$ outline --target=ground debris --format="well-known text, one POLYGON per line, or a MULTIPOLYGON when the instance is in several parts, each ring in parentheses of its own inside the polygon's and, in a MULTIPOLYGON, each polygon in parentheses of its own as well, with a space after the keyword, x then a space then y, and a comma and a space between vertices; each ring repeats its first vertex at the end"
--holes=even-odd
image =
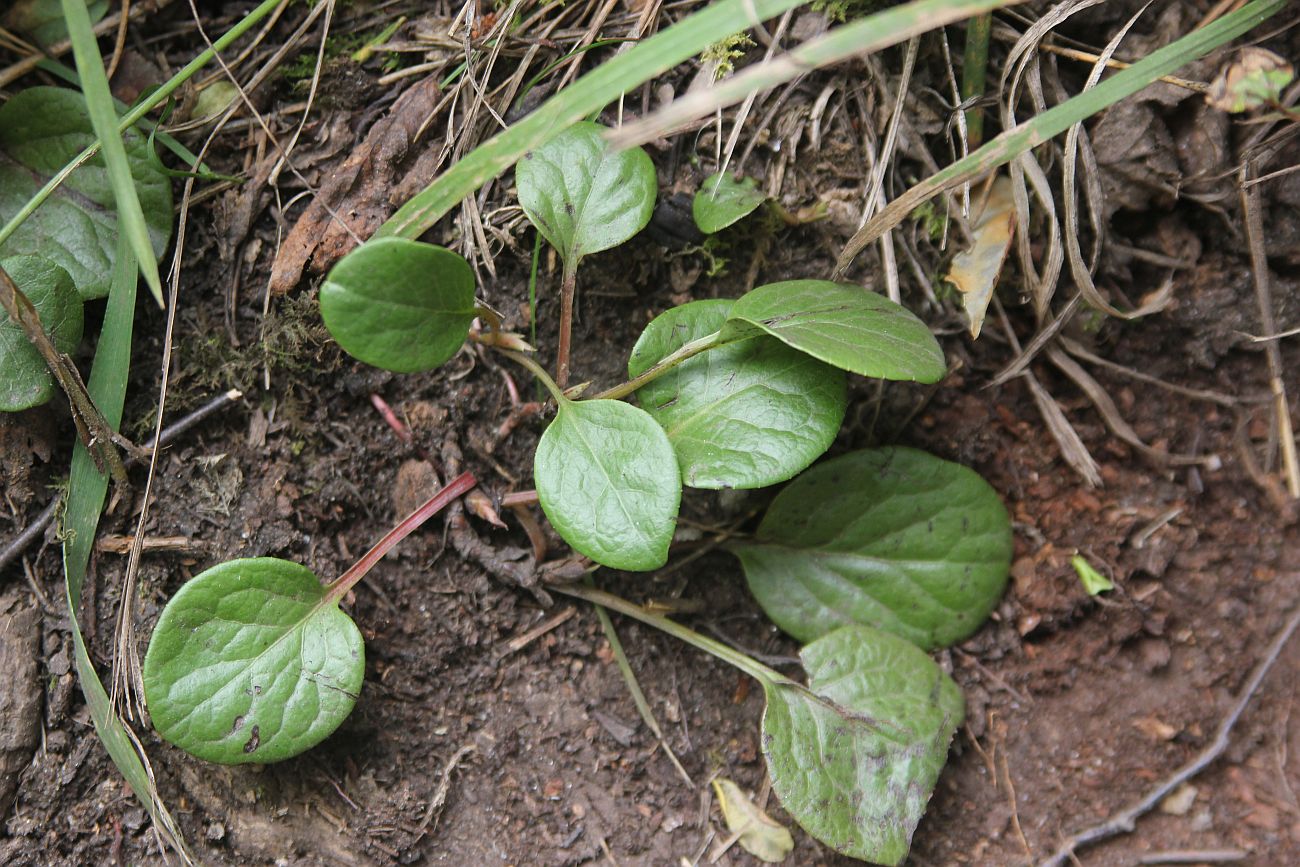
MULTIPOLYGON (((281 295, 295 287, 309 265, 317 273, 321 273, 374 232, 397 208, 392 198, 398 177, 408 184, 420 184, 417 167, 403 167, 423 126, 432 114, 440 91, 433 75, 402 93, 386 116, 375 123, 366 136, 322 186, 318 194, 290 231, 271 266, 270 290, 281 295)), ((417 165, 427 165, 427 161, 416 161, 417 165)))

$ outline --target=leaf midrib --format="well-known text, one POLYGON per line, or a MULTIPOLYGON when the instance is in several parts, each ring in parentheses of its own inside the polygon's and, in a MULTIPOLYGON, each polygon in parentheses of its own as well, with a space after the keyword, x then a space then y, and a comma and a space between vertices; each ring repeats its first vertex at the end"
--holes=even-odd
MULTIPOLYGON (((642 532, 628 510, 622 496, 622 489, 617 485, 594 449, 582 432, 580 424, 571 424, 575 436, 582 444, 607 481, 609 487, 614 493, 626 523, 644 541, 648 541, 649 536, 642 532)), ((578 422, 582 420, 581 415, 577 415, 578 422)), ((573 408, 568 408, 570 412, 577 412, 573 408)))

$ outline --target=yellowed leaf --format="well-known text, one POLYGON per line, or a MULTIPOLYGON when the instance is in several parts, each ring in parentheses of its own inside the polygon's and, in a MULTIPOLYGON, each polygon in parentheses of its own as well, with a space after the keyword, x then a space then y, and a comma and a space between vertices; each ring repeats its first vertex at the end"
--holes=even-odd
POLYGON ((736 836, 740 846, 760 860, 767 863, 778 863, 784 860, 794 847, 794 841, 789 831, 756 806, 746 793, 733 782, 724 778, 715 778, 712 783, 729 831, 736 836))
POLYGON ((1002 266, 1010 247, 1015 228, 1014 205, 1010 180, 1000 176, 993 184, 981 210, 977 212, 973 226, 974 244, 970 249, 958 254, 944 279, 953 284, 962 296, 963 306, 970 322, 970 331, 973 338, 978 337, 1002 266))

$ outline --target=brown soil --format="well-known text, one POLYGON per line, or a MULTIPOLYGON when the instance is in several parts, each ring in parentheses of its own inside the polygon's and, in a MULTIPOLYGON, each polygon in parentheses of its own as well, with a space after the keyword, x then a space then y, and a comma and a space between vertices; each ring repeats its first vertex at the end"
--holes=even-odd
MULTIPOLYGON (((954 314, 928 309, 956 371, 937 391, 891 385, 878 407, 875 388, 862 383, 833 453, 882 441, 914 444, 977 469, 1004 496, 1017 525, 1013 581, 993 620, 967 643, 940 656, 966 694, 968 712, 908 863, 1006 865, 1045 858, 1064 837, 1124 807, 1205 747, 1300 593, 1300 525, 1247 472, 1242 447, 1261 453, 1269 435, 1266 403, 1237 412, 1092 368, 1140 437, 1171 452, 1219 455, 1221 469, 1159 466, 1113 436, 1076 387, 1043 361, 1032 366, 1099 462, 1104 487, 1090 490, 1064 463, 1023 380, 985 387, 1012 355, 993 323, 972 343, 954 314), (1069 561, 1077 551, 1108 575, 1118 589, 1095 599, 1084 593, 1069 561)), ((727 834, 704 782, 716 772, 758 792, 766 776, 757 740, 763 693, 735 671, 649 628, 616 619, 628 656, 672 747, 697 785, 688 788, 641 722, 592 610, 557 596, 552 607, 462 557, 437 518, 373 571, 345 604, 367 639, 366 687, 354 713, 326 743, 296 759, 265 767, 218 767, 194 760, 140 728, 163 794, 202 861, 215 864, 689 864, 727 834), (509 642, 570 607, 575 614, 521 648, 509 642)), ((274 300, 266 330, 255 289, 240 294, 227 332, 229 212, 207 204, 194 213, 168 418, 235 384, 249 392, 243 402, 184 438, 160 462, 147 533, 189 538, 188 551, 146 555, 140 577, 142 628, 187 578, 223 558, 266 554, 300 561, 322 576, 338 575, 400 515, 401 504, 429 480, 402 464, 426 459, 443 472, 455 448, 491 495, 530 487, 531 451, 545 420, 529 416, 502 442, 495 433, 511 411, 503 376, 528 381, 486 353, 466 351, 434 374, 394 377, 345 358, 322 331, 311 292, 274 300), (414 445, 404 444, 370 405, 376 392, 412 427, 414 445)), ((0 629, 19 621, 10 608, 40 607, 40 677, 16 677, 41 704, 39 748, 17 778, 16 800, 0 826, 0 863, 20 865, 161 864, 146 816, 96 740, 75 679, 57 547, 49 543, 24 559, 49 608, 12 568, 4 577, 0 629)), ((1179 802, 1140 820, 1134 832, 1080 853, 1084 865, 1129 865, 1166 850, 1241 850, 1246 865, 1300 864, 1300 721, 1293 719, 1300 641, 1292 641, 1231 735, 1231 746, 1179 802)), ((1158 214, 1205 249, 1194 268, 1175 272, 1176 311, 1131 324, 1105 323, 1089 339, 1103 357, 1179 385, 1248 398, 1268 393, 1264 356, 1233 335, 1258 329, 1249 265, 1240 241, 1194 204, 1176 203, 1158 214)), ((727 277, 688 279, 700 256, 671 260, 645 237, 583 265, 576 377, 613 382, 642 324, 671 304, 742 291, 751 254, 737 244, 727 277)), ((680 597, 701 604, 685 621, 752 653, 791 658, 798 650, 757 609, 734 558, 716 552, 665 574, 597 576, 602 586, 635 599, 680 597)), ((0 423, 6 468, 6 538, 36 516, 66 462, 71 425, 56 407, 0 423)), ((824 275, 843 235, 816 225, 781 230, 756 270, 758 281, 824 275)), ((106 673, 125 557, 97 553, 83 621, 93 655, 106 673)), ((138 437, 154 414, 163 318, 142 304, 127 430, 138 437)), ((481 293, 522 327, 531 234, 519 227, 481 293)), ((271 214, 259 211, 243 287, 265 286, 276 229, 271 214)), ((515 521, 504 531, 470 519, 484 547, 508 559, 529 543, 515 521)), ((539 342, 552 347, 558 276, 543 257, 539 342)), ((792 865, 849 864, 796 829, 792 865)), ((139 485, 104 517, 101 533, 133 533, 139 485)), ((1300 284, 1284 255, 1273 274, 1284 329, 1300 284)), ((655 152, 663 189, 700 180, 666 152, 655 152)), ((695 492, 684 514, 707 524, 720 512, 717 496, 695 492)), ((796 187, 816 190, 831 170, 817 160, 796 187)), ((1151 219, 1120 215, 1134 226, 1128 245, 1149 240, 1151 219)), ((1283 341, 1285 370, 1300 367, 1300 342, 1283 341)), ((1274 220, 1300 232, 1296 209, 1278 208, 1274 220)), ((735 847, 712 863, 757 864, 735 847)), ((1111 264, 1131 288, 1151 275, 1111 264)), ((1016 308, 1011 322, 1032 337, 1032 316, 1016 308)), ((1300 381, 1290 380, 1293 417, 1299 417, 1300 381)), ((854 278, 869 282, 874 264, 865 256, 854 278)), ((212 156, 236 169, 243 157, 233 151, 212 156)))

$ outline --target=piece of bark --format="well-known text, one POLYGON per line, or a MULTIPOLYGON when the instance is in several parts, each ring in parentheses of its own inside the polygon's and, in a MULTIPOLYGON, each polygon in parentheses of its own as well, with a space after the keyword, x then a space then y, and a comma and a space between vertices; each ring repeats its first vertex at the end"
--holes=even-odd
POLYGON ((409 174, 401 170, 420 130, 434 111, 440 91, 434 76, 417 83, 398 98, 387 115, 375 123, 357 148, 328 177, 317 196, 295 223, 272 264, 270 291, 279 295, 295 288, 309 264, 313 272, 321 274, 357 245, 357 239, 367 239, 397 209, 392 194, 400 177, 405 189, 418 182, 421 187, 430 179, 417 180, 409 177, 431 163, 418 160, 409 174))
POLYGON ((0 599, 0 670, 6 673, 0 681, 0 820, 7 815, 17 789, 20 775, 29 764, 39 743, 42 694, 38 667, 41 614, 38 608, 23 601, 25 594, 12 587, 0 599))

